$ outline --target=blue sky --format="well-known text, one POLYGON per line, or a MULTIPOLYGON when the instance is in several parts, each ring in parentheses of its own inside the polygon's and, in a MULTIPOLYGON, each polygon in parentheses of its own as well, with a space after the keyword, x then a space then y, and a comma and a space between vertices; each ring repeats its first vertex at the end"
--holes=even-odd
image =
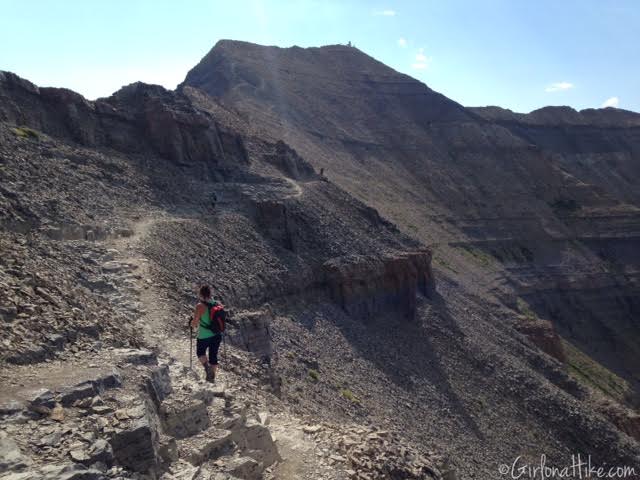
POLYGON ((0 0, 0 69, 12 71, 42 86, 63 86, 77 91, 91 99, 110 94, 121 86, 139 80, 173 88, 219 39, 227 38, 273 45, 302 47, 351 42, 371 56, 426 83, 430 87, 467 106, 494 105, 525 112, 547 105, 569 105, 578 109, 611 105, 640 112, 640 0, 489 0, 355 1, 311 0, 289 1, 248 0, 174 0, 0 0))

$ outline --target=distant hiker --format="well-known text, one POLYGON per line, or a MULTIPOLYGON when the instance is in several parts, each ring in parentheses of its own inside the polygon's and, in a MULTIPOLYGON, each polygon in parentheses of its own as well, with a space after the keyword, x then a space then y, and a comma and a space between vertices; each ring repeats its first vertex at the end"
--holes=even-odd
POLYGON ((320 176, 323 177, 324 175, 324 168, 321 168, 320 171, 320 176))
POLYGON ((211 299, 211 288, 207 285, 202 285, 199 291, 199 301, 196 306, 191 324, 192 329, 198 328, 196 348, 196 355, 203 366, 205 371, 207 381, 214 382, 218 365, 218 352, 225 329, 225 314, 223 305, 211 299))
POLYGON ((214 191, 212 194, 211 201, 212 209, 214 209, 215 211, 216 205, 216 204, 218 200, 217 194, 214 191))

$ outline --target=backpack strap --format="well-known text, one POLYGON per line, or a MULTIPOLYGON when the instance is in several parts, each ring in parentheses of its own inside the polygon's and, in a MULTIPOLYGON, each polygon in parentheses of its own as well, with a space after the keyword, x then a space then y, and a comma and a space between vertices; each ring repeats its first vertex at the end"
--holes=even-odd
POLYGON ((217 320, 220 327, 220 332, 224 331, 224 319, 222 315, 217 315, 220 311, 224 312, 224 306, 215 300, 211 303, 205 302, 201 300, 199 303, 204 305, 207 310, 209 314, 210 324, 207 326, 202 323, 202 315, 200 318, 200 326, 206 329, 211 330, 212 323, 217 320))
MULTIPOLYGON (((204 306, 206 310, 209 314, 210 320, 211 322, 211 315, 210 313, 212 305, 202 300, 199 300, 198 304, 200 304, 204 306)), ((200 326, 207 328, 202 322, 203 316, 204 315, 201 315, 199 321, 200 326)))

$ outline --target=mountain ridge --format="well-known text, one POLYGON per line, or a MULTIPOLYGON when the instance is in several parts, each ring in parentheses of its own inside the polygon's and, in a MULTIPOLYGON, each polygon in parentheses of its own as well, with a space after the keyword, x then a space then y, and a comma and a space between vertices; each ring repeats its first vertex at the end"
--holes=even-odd
MULTIPOLYGON (((149 403, 147 415, 163 442, 176 435, 169 407, 180 398, 189 358, 181 319, 190 314, 194 282, 207 282, 233 311, 228 374, 233 391, 208 407, 210 419, 227 419, 227 407, 242 416, 241 402, 246 401, 253 416, 275 409, 319 443, 346 453, 333 458, 313 454, 302 458, 329 480, 349 478, 493 478, 499 465, 520 456, 534 466, 543 452, 552 463, 562 465, 576 452, 592 456, 594 463, 634 464, 639 458, 637 336, 638 263, 635 257, 640 237, 636 129, 492 122, 348 47, 318 51, 280 49, 275 57, 243 53, 268 50, 234 42, 229 52, 208 54, 175 92, 137 82, 93 103, 67 90, 42 89, 9 74, 0 75, 0 216, 4 254, 0 266, 10 288, 2 290, 6 377, 17 385, 25 369, 15 363, 54 359, 66 365, 77 353, 146 346, 162 353, 160 369, 169 366, 179 391, 149 403), (373 426, 372 443, 383 445, 392 431, 396 464, 356 452, 350 439, 333 436, 320 443, 322 432, 339 432, 350 423, 373 426), (24 331, 19 319, 42 314, 49 330, 58 334, 50 342, 37 331, 24 331), (101 308, 107 320, 100 330, 88 324, 101 308), (418 464, 397 454, 404 448, 418 464), (364 65, 367 76, 353 74, 364 65)), ((151 464, 130 463, 119 473, 126 478, 148 468, 177 479, 186 459, 194 465, 183 472, 220 472, 239 458, 196 459, 179 438, 179 453, 151 444, 151 464)), ((291 455, 269 472, 263 461, 270 444, 252 461, 266 479, 300 469, 300 458, 291 455)), ((41 462, 22 430, 9 428, 21 449, 41 462)), ((129 409, 127 396, 114 393, 108 401, 129 409)), ((200 408, 193 398, 181 417, 186 421, 200 408)), ((283 452, 293 432, 281 423, 283 452)), ((234 455, 248 451, 240 436, 234 455)), ((65 458, 85 458, 62 447, 65 458)), ((73 426, 80 405, 68 411, 73 426)))

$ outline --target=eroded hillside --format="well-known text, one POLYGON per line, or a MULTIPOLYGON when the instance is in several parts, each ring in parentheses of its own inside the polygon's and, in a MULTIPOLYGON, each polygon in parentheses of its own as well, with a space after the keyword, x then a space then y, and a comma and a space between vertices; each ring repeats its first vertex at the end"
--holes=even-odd
POLYGON ((272 138, 285 140, 317 168, 324 168, 328 177, 397 224, 406 233, 427 244, 438 244, 434 261, 440 272, 496 298, 525 315, 551 322, 566 341, 626 380, 631 391, 638 391, 640 355, 638 348, 638 249, 639 216, 638 191, 640 136, 640 114, 614 109, 577 111, 564 107, 549 107, 524 115, 493 107, 468 109, 440 95, 418 81, 389 68, 356 49, 340 45, 309 49, 268 47, 222 40, 189 73, 182 87, 187 95, 197 88, 240 112, 249 124, 272 138))
MULTIPOLYGON (((563 466, 574 452, 592 456, 593 463, 638 465, 640 431, 633 405, 638 372, 635 259, 638 214, 632 187, 614 189, 615 175, 605 169, 570 169, 568 126, 557 141, 535 140, 559 129, 463 107, 349 47, 275 49, 237 42, 220 42, 175 92, 138 82, 93 103, 68 90, 40 88, 8 72, 0 75, 0 97, 3 349, 3 402, 20 400, 3 408, 4 446, 13 441, 21 456, 9 467, 37 479, 50 474, 45 465, 53 462, 71 478, 130 478, 142 474, 178 478, 489 478, 519 455, 534 465, 542 455, 563 466), (230 309, 229 357, 223 360, 223 389, 209 390, 191 373, 185 324, 194 300, 194 285, 207 281, 230 309), (23 425, 64 438, 60 452, 30 442, 23 425), (115 388, 106 388, 99 358, 118 369, 115 388), (92 383, 70 401, 67 386, 85 378, 92 383), (121 444, 132 440, 144 456, 131 458, 121 444), (213 439, 203 451, 194 446, 202 438, 213 439), (32 393, 35 386, 51 389, 50 394, 32 393), (28 328, 35 317, 40 328, 28 328)), ((612 162, 609 150, 626 148, 614 158, 633 176, 637 147, 633 113, 620 126, 589 125, 590 135, 605 135, 602 161, 612 162)), ((585 156, 593 143, 583 142, 585 156)))

